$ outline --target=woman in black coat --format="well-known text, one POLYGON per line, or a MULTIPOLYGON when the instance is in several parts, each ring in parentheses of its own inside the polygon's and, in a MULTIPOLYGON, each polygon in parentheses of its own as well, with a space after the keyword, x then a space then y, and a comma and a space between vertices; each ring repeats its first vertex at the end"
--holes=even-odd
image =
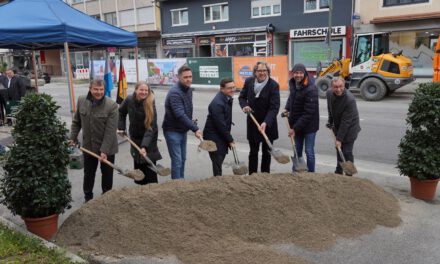
MULTIPOLYGON (((263 131, 265 131, 271 143, 278 138, 277 116, 280 106, 280 101, 279 84, 270 77, 270 69, 266 62, 259 62, 254 66, 253 73, 253 77, 247 78, 239 97, 239 102, 243 112, 247 113, 251 112, 260 124, 263 131)), ((269 148, 254 122, 248 115, 247 122, 247 138, 249 142, 250 149, 249 158, 249 174, 257 172, 258 166, 258 154, 261 142, 262 144, 262 151, 261 172, 265 172, 270 173, 270 168, 271 158, 269 148)))
MULTIPOLYGON (((130 122, 129 129, 130 138, 139 146, 144 154, 146 154, 156 165, 156 161, 162 159, 162 157, 157 146, 158 132, 156 106, 155 108, 154 96, 148 84, 143 81, 139 81, 135 87, 135 92, 124 100, 119 108, 119 118, 118 131, 126 131, 126 117, 128 113, 130 122)), ((146 162, 136 149, 132 146, 130 150, 134 160, 134 168, 139 169, 144 173, 145 177, 142 181, 134 181, 138 184, 144 185, 145 184, 158 182, 156 173, 148 167, 146 162)))

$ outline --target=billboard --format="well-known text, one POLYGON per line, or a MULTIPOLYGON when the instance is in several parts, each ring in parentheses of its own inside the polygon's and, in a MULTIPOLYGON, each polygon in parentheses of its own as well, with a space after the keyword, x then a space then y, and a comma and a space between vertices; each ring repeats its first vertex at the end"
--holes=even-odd
MULTIPOLYGON (((127 80, 127 83, 136 83, 136 60, 132 59, 123 59, 123 65, 125 72, 127 80)), ((147 59, 139 59, 138 61, 139 73, 139 80, 142 81, 147 81, 148 77, 147 59)), ((120 62, 119 60, 120 59, 116 60, 116 70, 115 75, 117 81, 119 78, 119 72, 120 62)))
POLYGON ((148 59, 147 67, 148 71, 148 83, 156 85, 172 85, 178 82, 177 73, 178 75, 178 69, 186 63, 186 58, 175 58, 173 59, 148 59))
POLYGON ((288 56, 271 56, 269 57, 233 57, 233 71, 235 83, 237 88, 242 88, 244 84, 245 79, 249 77, 253 76, 253 67, 258 61, 262 61, 267 62, 271 70, 271 77, 280 84, 280 89, 284 90, 288 89, 288 56))
POLYGON ((204 85, 212 85, 219 86, 221 80, 227 77, 232 77, 232 59, 230 56, 225 58, 187 58, 187 65, 192 69, 193 75, 193 84, 204 85))

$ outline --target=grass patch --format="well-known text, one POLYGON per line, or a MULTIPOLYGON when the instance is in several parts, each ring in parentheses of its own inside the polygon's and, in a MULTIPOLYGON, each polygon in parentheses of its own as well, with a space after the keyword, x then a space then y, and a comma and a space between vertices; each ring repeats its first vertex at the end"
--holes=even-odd
POLYGON ((38 239, 32 238, 10 229, 1 224, 0 225, 0 263, 15 264, 29 263, 42 264, 69 264, 73 263, 61 251, 44 247, 38 239))

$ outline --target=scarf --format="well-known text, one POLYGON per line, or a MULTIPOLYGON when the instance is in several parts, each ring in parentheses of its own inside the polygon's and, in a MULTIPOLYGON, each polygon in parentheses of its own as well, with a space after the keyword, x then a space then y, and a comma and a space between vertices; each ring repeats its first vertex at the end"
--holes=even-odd
POLYGON ((261 91, 266 85, 268 83, 269 77, 267 77, 263 82, 259 83, 257 79, 258 78, 255 78, 254 85, 254 87, 255 97, 258 98, 261 91))

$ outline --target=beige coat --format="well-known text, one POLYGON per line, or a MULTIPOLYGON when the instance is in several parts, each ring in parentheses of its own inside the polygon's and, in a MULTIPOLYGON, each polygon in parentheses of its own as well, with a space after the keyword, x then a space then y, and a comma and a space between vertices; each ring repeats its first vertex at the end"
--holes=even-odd
POLYGON ((77 104, 77 111, 76 111, 72 122, 70 139, 77 142, 77 138, 80 131, 82 128, 83 138, 83 147, 98 154, 103 153, 107 155, 115 155, 118 151, 118 144, 116 130, 117 132, 118 118, 118 106, 114 101, 107 97, 105 97, 93 106, 91 93, 86 96, 79 96, 77 104))

